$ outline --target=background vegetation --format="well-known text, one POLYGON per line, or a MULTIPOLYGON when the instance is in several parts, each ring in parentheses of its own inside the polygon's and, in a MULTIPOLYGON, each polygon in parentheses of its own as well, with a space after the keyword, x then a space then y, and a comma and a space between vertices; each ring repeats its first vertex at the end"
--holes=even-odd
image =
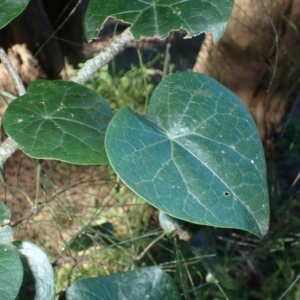
MULTIPOLYGON (((136 269, 142 266, 159 266, 173 277, 181 293, 183 299, 300 299, 300 285, 298 281, 300 276, 299 239, 300 232, 299 211, 300 207, 299 164, 300 134, 299 103, 294 108, 287 117, 280 134, 275 138, 273 155, 268 160, 268 176, 271 207, 271 223, 268 235, 261 240, 250 234, 234 230, 195 226, 187 229, 192 237, 191 241, 180 240, 177 236, 168 239, 159 225, 158 212, 124 186, 109 166, 93 167, 72 166, 65 163, 53 161, 38 161, 27 157, 19 152, 7 163, 2 175, 1 198, 12 210, 12 225, 16 239, 28 239, 40 246, 48 255, 55 270, 58 295, 72 283, 80 279, 117 273, 136 269), (37 211, 29 211, 28 198, 37 204, 37 211)), ((162 78, 164 69, 167 73, 176 72, 176 65, 170 65, 164 59, 167 52, 161 51, 150 64, 140 59, 138 65, 132 65, 129 70, 122 70, 122 66, 118 66, 122 73, 112 75, 113 66, 101 69, 86 85, 100 93, 110 104, 115 112, 126 105, 141 113, 149 99, 154 88, 162 78), (161 61, 161 69, 152 66, 157 58, 161 61)), ((70 68, 67 73, 73 73, 70 68)))

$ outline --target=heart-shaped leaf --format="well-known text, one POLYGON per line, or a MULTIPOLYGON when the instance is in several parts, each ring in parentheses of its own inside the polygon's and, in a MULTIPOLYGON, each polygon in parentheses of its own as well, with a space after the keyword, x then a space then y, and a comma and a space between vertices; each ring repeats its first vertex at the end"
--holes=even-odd
POLYGON ((234 0, 188 0, 184 1, 172 0, 147 0, 143 1, 123 0, 112 0, 108 1, 98 0, 90 0, 85 19, 85 27, 86 37, 90 39, 97 36, 103 24, 107 17, 112 16, 118 19, 132 24, 130 30, 136 40, 142 37, 154 37, 163 38, 167 37, 170 31, 185 28, 188 32, 189 36, 194 36, 204 32, 209 32, 213 34, 215 41, 220 39, 225 29, 233 8, 234 0))
POLYGON ((157 208, 174 217, 194 223, 219 227, 243 229, 251 232, 260 237, 267 233, 269 221, 269 207, 264 154, 260 139, 254 122, 246 107, 227 89, 216 81, 202 74, 194 73, 178 73, 168 77, 156 87, 145 116, 139 116, 126 107, 113 118, 108 127, 105 141, 108 157, 117 174, 135 192, 157 208))
POLYGON ((82 280, 75 283, 67 289, 65 300, 91 300, 134 299, 143 299, 156 300, 160 299, 179 300, 180 296, 175 284, 170 276, 159 268, 153 267, 149 267, 130 272, 116 274, 109 276, 82 280))
POLYGON ((0 202, 0 262, 0 299, 7 300, 14 300, 18 294, 22 282, 23 274, 23 268, 18 252, 17 248, 11 244, 13 237, 13 233, 11 227, 6 225, 10 220, 10 210, 6 207, 4 203, 0 202))
POLYGON ((27 154, 32 157, 44 159, 55 159, 75 164, 84 164, 93 165, 107 163, 108 161, 104 145, 104 135, 108 124, 112 116, 111 109, 105 100, 95 92, 91 90, 73 82, 63 81, 54 81, 38 80, 29 85, 27 94, 18 98, 11 102, 6 111, 4 121, 4 127, 7 133, 18 143, 20 148, 27 154))
POLYGON ((17 248, 11 244, 0 244, 0 279, 1 277, 0 283, 1 299, 6 300, 14 300, 18 294, 22 282, 23 276, 23 267, 21 261, 19 257, 17 248))
POLYGON ((16 1, 8 0, 0 0, 0 29, 7 25, 9 23, 23 11, 29 2, 29 0, 20 0, 16 1))

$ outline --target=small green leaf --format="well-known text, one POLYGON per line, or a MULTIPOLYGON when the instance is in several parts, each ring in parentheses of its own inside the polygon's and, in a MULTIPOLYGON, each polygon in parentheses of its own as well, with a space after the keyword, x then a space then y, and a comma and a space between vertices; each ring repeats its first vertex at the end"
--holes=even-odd
POLYGON ((113 118, 108 127, 105 140, 107 153, 114 169, 127 186, 160 210, 174 217, 198 224, 247 230, 261 237, 267 233, 269 222, 269 207, 264 154, 260 139, 254 122, 247 108, 226 88, 208 76, 196 73, 178 73, 168 77, 158 85, 153 94, 146 115, 140 116, 134 113, 128 107, 122 110, 113 118))
POLYGON ((147 0, 143 1, 137 0, 112 0, 108 1, 98 0, 90 0, 85 19, 85 29, 87 40, 97 36, 100 29, 107 17, 111 16, 131 24, 131 32, 136 40, 142 37, 152 37, 163 38, 167 37, 170 31, 182 28, 188 31, 189 36, 194 36, 204 32, 209 32, 213 34, 215 41, 220 39, 227 25, 234 4, 234 0, 188 0, 184 1, 172 0, 147 0))
POLYGON ((0 296, 1 300, 15 300, 20 288, 22 282, 23 276, 23 268, 18 252, 17 248, 11 244, 0 244, 0 296))
POLYGON ((170 276, 157 267, 149 267, 130 272, 116 274, 109 276, 95 278, 85 279, 77 282, 68 288, 66 292, 66 300, 108 300, 131 299, 136 299, 159 300, 157 299, 179 300, 180 296, 175 284, 170 276))
POLYGON ((108 123, 112 117, 112 113, 110 107, 102 97, 93 91, 73 82, 61 81, 54 81, 38 80, 29 85, 27 94, 18 98, 11 102, 6 111, 4 119, 4 127, 7 133, 18 143, 20 148, 29 156, 42 159, 55 159, 75 164, 85 164, 92 165, 108 163, 104 145, 104 136, 108 123))
POLYGON ((15 243, 19 249, 20 256, 21 256, 24 268, 24 279, 20 290, 19 297, 20 299, 51 300, 55 300, 55 291, 54 272, 49 260, 44 252, 35 245, 27 241, 15 243))
POLYGON ((4 225, 8 223, 10 221, 11 215, 10 209, 2 202, 0 202, 0 225, 4 224, 4 225))
POLYGON ((0 0, 0 29, 7 25, 9 23, 21 13, 29 3, 29 0, 20 0, 16 1, 8 0, 0 0))

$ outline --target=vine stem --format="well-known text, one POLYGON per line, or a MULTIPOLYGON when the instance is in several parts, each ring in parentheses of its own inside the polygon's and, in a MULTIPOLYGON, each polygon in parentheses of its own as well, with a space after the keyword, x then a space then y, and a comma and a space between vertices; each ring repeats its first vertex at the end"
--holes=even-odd
MULTIPOLYGON (((82 68, 73 76, 69 80, 80 84, 84 84, 92 75, 114 58, 118 53, 122 51, 129 42, 133 41, 133 37, 128 28, 121 34, 109 45, 105 48, 97 55, 93 58, 86 61, 82 68)), ((17 73, 13 67, 7 56, 7 55, 2 47, 0 47, 0 59, 7 70, 12 79, 19 96, 25 95, 26 90, 19 75, 17 73)), ((3 169, 3 167, 8 158, 10 158, 13 154, 18 148, 18 144, 12 139, 9 136, 0 146, 0 169, 3 169)))

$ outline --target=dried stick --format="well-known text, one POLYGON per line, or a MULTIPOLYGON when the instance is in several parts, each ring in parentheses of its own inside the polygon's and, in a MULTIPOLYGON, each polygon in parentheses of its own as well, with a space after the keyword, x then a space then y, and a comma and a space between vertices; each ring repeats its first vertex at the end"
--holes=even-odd
POLYGON ((26 90, 21 79, 18 74, 15 70, 8 58, 3 48, 1 46, 0 49, 0 59, 7 70, 13 81, 15 87, 17 91, 19 96, 21 96, 25 94, 26 92, 26 90))
MULTIPOLYGON (((0 59, 7 70, 13 81, 15 87, 17 91, 20 96, 25 94, 26 90, 21 79, 15 70, 8 58, 3 48, 1 46, 0 48, 0 59)), ((4 164, 8 158, 12 156, 14 152, 18 149, 18 145, 15 141, 10 138, 8 138, 1 144, 0 149, 0 168, 2 169, 4 164)))
POLYGON ((75 83, 83 84, 96 72, 114 58, 114 56, 124 49, 127 44, 133 40, 133 38, 128 28, 123 33, 118 36, 112 43, 105 48, 97 55, 93 58, 86 61, 84 65, 75 75, 70 78, 70 81, 77 82, 75 83))
POLYGON ((13 140, 9 137, 1 144, 0 149, 0 168, 2 169, 6 160, 12 156, 14 152, 18 149, 18 144, 13 140))

